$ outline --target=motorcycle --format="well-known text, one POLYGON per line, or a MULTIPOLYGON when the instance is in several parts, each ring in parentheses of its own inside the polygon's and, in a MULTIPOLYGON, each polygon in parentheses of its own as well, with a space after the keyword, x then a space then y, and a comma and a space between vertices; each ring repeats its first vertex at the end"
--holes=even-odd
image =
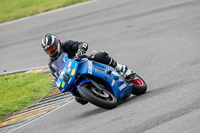
POLYGON ((130 74, 125 78, 120 76, 120 75, 113 67, 97 62, 86 59, 88 58, 83 58, 77 61, 78 60, 69 59, 67 53, 63 53, 57 60, 52 63, 52 67, 55 71, 54 76, 55 74, 55 79, 57 87, 62 93, 69 92, 74 96, 80 99, 84 100, 102 108, 109 109, 115 108, 118 104, 128 98, 131 94, 136 95, 141 95, 145 93, 147 89, 147 85, 141 77, 135 73, 130 74))

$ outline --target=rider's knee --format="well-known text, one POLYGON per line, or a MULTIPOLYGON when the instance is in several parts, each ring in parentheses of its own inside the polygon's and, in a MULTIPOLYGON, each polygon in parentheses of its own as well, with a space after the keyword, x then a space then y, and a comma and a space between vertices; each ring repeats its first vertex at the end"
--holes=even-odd
POLYGON ((90 59, 101 63, 108 64, 109 63, 111 59, 110 55, 107 51, 103 51, 99 52, 93 51, 90 57, 90 59))

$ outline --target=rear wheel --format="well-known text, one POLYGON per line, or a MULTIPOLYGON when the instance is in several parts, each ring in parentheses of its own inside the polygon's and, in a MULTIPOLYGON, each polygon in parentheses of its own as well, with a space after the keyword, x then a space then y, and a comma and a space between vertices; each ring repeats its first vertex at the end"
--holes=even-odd
POLYGON ((117 105, 117 100, 114 95, 105 89, 103 88, 106 88, 102 85, 98 85, 103 89, 101 91, 96 88, 92 83, 87 83, 82 85, 81 85, 79 89, 79 94, 85 99, 91 103, 102 108, 109 109, 115 108, 117 105))
POLYGON ((146 83, 139 75, 135 74, 134 80, 129 80, 129 82, 133 83, 133 87, 132 94, 137 95, 141 95, 145 93, 147 89, 147 84, 146 83))

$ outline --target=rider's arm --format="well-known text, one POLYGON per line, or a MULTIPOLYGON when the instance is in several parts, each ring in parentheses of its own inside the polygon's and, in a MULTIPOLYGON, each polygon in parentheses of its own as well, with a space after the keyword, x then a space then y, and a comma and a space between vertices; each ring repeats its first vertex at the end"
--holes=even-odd
POLYGON ((78 58, 85 53, 86 53, 86 52, 88 48, 88 44, 84 42, 81 42, 69 40, 67 41, 66 41, 62 43, 62 47, 64 51, 64 52, 68 53, 68 57, 71 58, 77 59, 78 58))
POLYGON ((71 40, 67 40, 69 41, 66 41, 62 43, 62 48, 63 46, 64 51, 72 51, 76 53, 79 49, 84 50, 86 52, 88 48, 88 44, 84 42, 80 42, 71 40))

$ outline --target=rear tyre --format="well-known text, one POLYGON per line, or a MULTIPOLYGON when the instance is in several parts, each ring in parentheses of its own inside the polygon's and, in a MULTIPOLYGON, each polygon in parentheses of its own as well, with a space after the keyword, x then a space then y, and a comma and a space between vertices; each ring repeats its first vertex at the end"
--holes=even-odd
POLYGON ((79 91, 79 94, 85 99, 89 102, 99 107, 107 109, 111 109, 116 107, 117 105, 117 100, 115 96, 111 93, 105 89, 104 90, 104 86, 100 85, 100 86, 102 89, 102 91, 100 91, 91 83, 88 83, 81 85, 78 91, 79 91))
POLYGON ((140 95, 144 94, 147 90, 147 85, 145 81, 138 75, 137 74, 135 75, 137 79, 135 80, 128 81, 132 83, 133 83, 133 87, 132 94, 136 95, 140 95))

